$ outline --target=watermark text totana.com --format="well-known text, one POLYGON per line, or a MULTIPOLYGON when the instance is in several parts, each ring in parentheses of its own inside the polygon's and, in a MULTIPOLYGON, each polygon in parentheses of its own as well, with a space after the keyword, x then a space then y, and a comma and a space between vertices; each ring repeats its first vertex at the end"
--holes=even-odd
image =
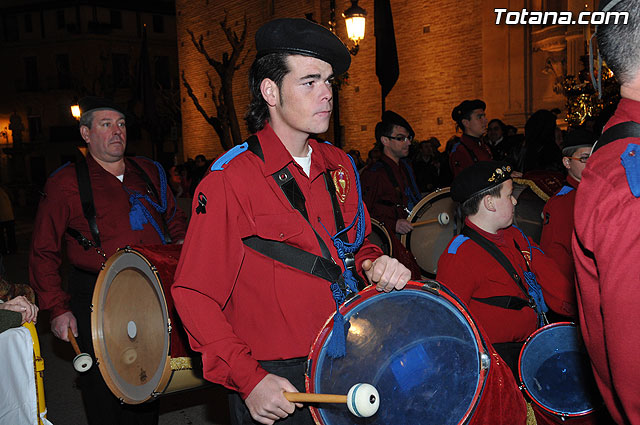
POLYGON ((629 12, 619 11, 597 12, 585 11, 575 14, 569 11, 529 11, 526 9, 510 11, 505 8, 495 8, 496 19, 495 24, 498 25, 503 23, 509 25, 561 25, 566 24, 573 25, 577 24, 584 25, 595 24, 593 25, 608 24, 628 24, 629 12))

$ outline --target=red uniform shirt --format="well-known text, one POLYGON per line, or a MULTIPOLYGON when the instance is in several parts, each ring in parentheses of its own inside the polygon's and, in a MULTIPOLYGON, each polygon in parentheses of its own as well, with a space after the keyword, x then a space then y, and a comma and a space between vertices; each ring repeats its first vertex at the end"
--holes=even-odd
POLYGON ((575 270, 571 246, 571 240, 574 228, 574 220, 573 216, 576 192, 579 182, 570 176, 567 176, 566 184, 561 190, 548 200, 543 209, 544 222, 540 241, 540 245, 546 255, 552 258, 558 265, 560 269, 568 280, 573 282, 575 270))
MULTIPOLYGON (((74 164, 70 164, 56 171, 48 178, 35 220, 29 258, 30 281, 38 295, 40 309, 51 310, 51 319, 70 310, 69 305, 70 296, 62 289, 59 269, 63 258, 63 239, 66 244, 67 257, 73 266, 86 271, 98 273, 105 259, 92 248, 86 250, 65 231, 68 227, 77 230, 88 239, 93 240, 87 220, 83 214, 74 164)), ((131 245, 160 244, 162 239, 150 223, 145 223, 142 230, 132 230, 129 221, 130 204, 127 189, 147 194, 147 186, 143 178, 129 161, 135 161, 143 168, 154 184, 160 195, 161 191, 158 170, 154 163, 144 158, 126 158, 123 182, 102 168, 89 153, 86 157, 91 183, 102 250, 109 258, 119 248, 131 245)), ((171 237, 175 240, 183 239, 186 231, 186 219, 183 211, 177 208, 170 188, 166 185, 167 211, 166 216, 171 237)), ((162 226, 161 215, 144 199, 143 202, 158 224, 162 226)), ((149 195, 156 203, 161 203, 149 195)))
MULTIPOLYGON (((484 329, 492 343, 515 342, 523 341, 537 328, 538 322, 536 312, 531 308, 525 307, 520 310, 508 309, 490 305, 472 299, 500 296, 515 296, 526 300, 526 296, 502 266, 483 248, 465 236, 459 235, 452 240, 438 261, 437 280, 453 291, 469 308, 473 316, 484 329)), ((500 230, 495 234, 487 233, 476 226, 467 219, 466 224, 495 244, 505 255, 518 272, 524 285, 526 285, 523 272, 527 270, 525 260, 529 263, 530 268, 542 288, 545 301, 549 308, 564 315, 574 314, 574 305, 570 303, 573 283, 566 280, 553 261, 542 253, 534 242, 530 241, 532 246, 530 259, 527 241, 519 230, 513 226, 500 230), (514 241, 520 246, 521 251, 517 249, 514 241)))
MULTIPOLYGON (((382 223, 395 234, 396 220, 407 218, 410 213, 408 191, 412 187, 406 167, 410 167, 409 163, 397 164, 386 155, 382 154, 380 161, 362 171, 362 190, 363 198, 371 216, 382 223), (388 174, 387 169, 391 170, 399 187, 395 187, 388 174)), ((414 193, 415 197, 420 197, 420 193, 414 193)))
POLYGON ((412 274, 412 279, 421 279, 421 271, 413 254, 409 252, 401 242, 396 232, 396 220, 408 218, 412 206, 407 192, 413 193, 413 203, 417 204, 421 195, 411 181, 410 170, 411 165, 404 161, 400 164, 396 164, 392 159, 383 153, 380 161, 362 171, 362 192, 364 201, 371 216, 384 225, 391 239, 393 256, 410 270, 412 274), (399 187, 396 188, 390 178, 387 170, 391 171, 399 187))
MULTIPOLYGON (((577 278, 577 294, 581 329, 599 389, 612 416, 617 423, 640 424, 640 369, 637 364, 640 347, 640 208, 640 200, 631 193, 625 169, 621 163, 621 156, 630 143, 640 144, 640 138, 626 138, 611 143, 599 149, 591 156, 583 173, 576 197, 575 221, 576 237, 573 241, 573 249, 577 278)), ((604 130, 620 122, 631 121, 640 122, 640 102, 623 98, 604 130)))
POLYGON ((477 161, 487 161, 492 159, 492 155, 490 149, 481 139, 464 134, 460 137, 460 142, 453 145, 449 158, 450 167, 455 178, 463 169, 464 169, 472 165, 477 161), (476 160, 473 159, 475 155, 476 160))
MULTIPOLYGON (((338 148, 312 140, 308 143, 312 149, 310 176, 305 175, 268 124, 257 134, 264 154, 264 162, 252 152, 243 152, 230 161, 223 170, 210 172, 197 187, 194 208, 206 197, 206 207, 194 210, 186 237, 172 290, 176 306, 189 335, 192 348, 202 353, 204 378, 238 391, 244 399, 267 373, 258 365, 258 360, 277 360, 308 356, 313 341, 336 307, 327 281, 277 262, 244 246, 242 239, 254 235, 270 240, 280 241, 320 256, 320 247, 311 225, 328 246, 336 263, 343 266, 330 238, 336 231, 331 199, 326 187, 323 172, 330 169, 336 183, 336 191, 346 226, 351 223, 356 213, 358 201, 355 176, 348 156, 338 148), (310 225, 298 211, 294 210, 271 175, 287 165, 305 196, 310 225)), ((380 249, 366 240, 356 255, 356 264, 359 272, 364 259, 374 259, 381 255, 380 249)), ((347 233, 351 242, 355 241, 355 226, 347 233)), ((371 232, 369 223, 365 232, 371 232)))

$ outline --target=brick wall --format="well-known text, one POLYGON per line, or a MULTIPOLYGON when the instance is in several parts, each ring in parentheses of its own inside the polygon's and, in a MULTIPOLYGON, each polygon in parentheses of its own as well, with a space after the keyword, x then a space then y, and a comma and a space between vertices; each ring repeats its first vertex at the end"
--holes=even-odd
MULTIPOLYGON (((535 101, 527 100, 525 93, 528 85, 525 55, 525 26, 501 27, 495 25, 494 7, 505 6, 501 0, 441 0, 437 1, 391 0, 400 69, 399 79, 386 100, 386 108, 403 115, 413 126, 418 141, 435 135, 443 143, 456 132, 450 113, 454 106, 464 99, 482 98, 488 102, 488 118, 502 118, 521 126, 535 101)), ((219 24, 227 10, 230 27, 241 32, 243 15, 246 10, 249 26, 245 51, 251 49, 245 62, 236 72, 233 89, 243 135, 247 136, 243 118, 248 101, 247 70, 255 55, 254 34, 258 27, 268 20, 279 17, 302 17, 311 12, 315 20, 325 24, 329 19, 329 0, 267 0, 227 1, 224 6, 213 0, 176 0, 180 72, 184 71, 201 102, 210 115, 215 111, 205 72, 209 72, 217 89, 219 81, 215 72, 195 50, 186 31, 190 28, 197 36, 204 35, 205 45, 214 58, 220 59, 222 51, 231 51, 219 24)), ((359 5, 368 11, 366 33, 358 54, 353 57, 347 85, 340 92, 340 115, 346 149, 359 149, 364 158, 374 142, 374 128, 381 114, 380 88, 375 72, 375 41, 373 25, 374 0, 360 0, 359 5)), ((181 86, 185 158, 204 153, 209 159, 223 152, 214 129, 202 118, 181 86)), ((350 46, 341 14, 351 3, 346 0, 336 0, 337 34, 350 46)), ((512 9, 525 3, 520 0, 509 0, 512 9)), ((333 131, 331 127, 324 138, 333 141, 333 131)), ((556 106, 562 107, 560 96, 556 106)))

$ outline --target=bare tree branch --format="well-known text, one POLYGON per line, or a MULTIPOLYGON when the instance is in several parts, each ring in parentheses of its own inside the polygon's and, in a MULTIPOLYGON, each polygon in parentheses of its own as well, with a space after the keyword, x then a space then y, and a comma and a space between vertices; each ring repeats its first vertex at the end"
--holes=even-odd
POLYGON ((225 9, 224 19, 219 23, 231 48, 231 53, 223 52, 220 61, 213 58, 206 49, 203 36, 196 37, 192 31, 187 29, 193 44, 196 49, 216 72, 220 79, 220 87, 217 91, 209 72, 206 73, 213 103, 216 107, 217 117, 213 118, 207 115, 188 83, 183 71, 182 75, 183 83, 187 89, 188 93, 194 104, 209 124, 213 126, 220 138, 224 149, 228 149, 231 143, 236 144, 242 144, 241 133, 235 108, 233 94, 233 77, 235 72, 245 61, 248 56, 248 51, 240 62, 247 35, 248 20, 245 12, 243 19, 243 27, 240 36, 228 24, 228 13, 225 9))

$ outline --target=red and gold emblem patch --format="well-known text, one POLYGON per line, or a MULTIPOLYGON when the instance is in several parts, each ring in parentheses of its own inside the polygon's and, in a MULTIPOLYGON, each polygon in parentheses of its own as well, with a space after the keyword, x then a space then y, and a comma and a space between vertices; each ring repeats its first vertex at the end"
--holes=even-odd
POLYGON ((524 250, 522 251, 521 251, 524 258, 526 262, 529 267, 531 266, 531 255, 529 251, 528 250, 524 250))
POLYGON ((350 188, 350 183, 349 176, 345 168, 340 164, 338 169, 331 171, 331 174, 336 191, 337 199, 342 203, 344 203, 349 192, 350 188))

